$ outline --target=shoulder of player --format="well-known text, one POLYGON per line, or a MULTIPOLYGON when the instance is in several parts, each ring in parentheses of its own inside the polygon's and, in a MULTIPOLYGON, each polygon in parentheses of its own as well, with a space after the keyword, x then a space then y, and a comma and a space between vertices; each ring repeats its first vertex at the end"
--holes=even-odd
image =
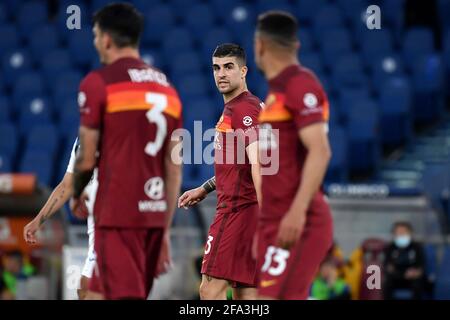
POLYGON ((245 98, 240 101, 239 106, 240 104, 239 109, 244 110, 253 111, 259 111, 261 108, 261 103, 262 101, 256 96, 249 92, 249 93, 245 98))
POLYGON ((94 86, 98 88, 103 87, 105 87, 105 82, 101 73, 101 69, 97 69, 90 72, 81 80, 80 85, 81 86, 94 86))
POLYGON ((310 70, 306 68, 301 68, 301 70, 290 78, 287 83, 286 88, 286 93, 288 96, 293 95, 297 96, 300 93, 313 92, 321 94, 323 91, 322 85, 316 75, 310 70))

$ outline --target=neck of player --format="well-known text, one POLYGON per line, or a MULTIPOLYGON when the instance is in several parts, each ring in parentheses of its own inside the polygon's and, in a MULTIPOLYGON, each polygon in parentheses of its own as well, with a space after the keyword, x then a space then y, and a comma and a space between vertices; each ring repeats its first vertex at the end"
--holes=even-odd
POLYGON ((122 58, 132 58, 139 59, 140 55, 138 49, 127 47, 118 49, 115 50, 110 52, 110 54, 108 58, 108 64, 111 64, 122 58))
POLYGON ((268 60, 267 66, 264 71, 265 76, 267 80, 270 80, 276 77, 288 67, 294 65, 300 65, 297 55, 277 55, 273 54, 270 60, 268 60))
POLYGON ((226 104, 227 103, 233 99, 238 96, 245 91, 249 91, 248 90, 245 80, 239 87, 227 93, 223 94, 224 103, 226 104))

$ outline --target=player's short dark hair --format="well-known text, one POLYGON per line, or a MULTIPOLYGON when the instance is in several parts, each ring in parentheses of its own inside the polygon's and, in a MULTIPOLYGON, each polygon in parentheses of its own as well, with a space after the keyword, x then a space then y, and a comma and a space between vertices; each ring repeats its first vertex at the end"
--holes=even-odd
POLYGON ((285 47, 292 47, 292 45, 298 41, 297 35, 298 25, 297 19, 291 14, 287 12, 273 10, 275 11, 269 11, 259 15, 258 18, 256 30, 259 33, 264 35, 268 37, 273 41, 278 44, 285 47))
POLYGON ((128 3, 114 3, 107 5, 96 12, 93 17, 93 23, 96 23, 102 32, 106 32, 110 34, 116 46, 120 48, 127 47, 138 47, 140 38, 143 28, 143 16, 134 6, 128 3))
POLYGON ((238 61, 238 63, 242 66, 246 65, 246 54, 244 49, 240 46, 236 44, 232 43, 223 43, 225 44, 218 45, 214 51, 213 53, 213 57, 223 58, 224 57, 236 57, 238 61))
POLYGON ((412 223, 410 223, 406 221, 398 221, 393 224, 391 231, 393 233, 400 227, 406 228, 411 234, 413 232, 413 228, 411 224, 412 223))

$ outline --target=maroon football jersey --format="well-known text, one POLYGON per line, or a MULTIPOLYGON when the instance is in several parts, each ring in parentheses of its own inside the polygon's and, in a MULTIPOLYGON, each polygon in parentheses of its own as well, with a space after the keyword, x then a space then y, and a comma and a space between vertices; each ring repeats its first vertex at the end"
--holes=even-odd
POLYGON ((113 63, 90 73, 83 79, 80 85, 79 100, 82 126, 99 129, 100 133, 98 172, 99 185, 94 210, 96 225, 100 227, 147 228, 164 226, 168 205, 166 199, 164 180, 165 173, 164 156, 173 131, 181 126, 181 103, 177 93, 163 73, 134 58, 121 58, 113 63))
MULTIPOLYGON (((269 93, 265 103, 265 107, 260 114, 260 138, 259 147, 261 160, 267 155, 277 161, 278 170, 277 174, 262 175, 262 197, 261 220, 281 219, 290 207, 301 182, 301 177, 307 150, 299 139, 298 131, 303 128, 314 123, 327 122, 329 110, 327 97, 319 81, 312 72, 298 65, 294 65, 287 68, 276 77, 269 81, 269 93), (276 152, 279 156, 274 156, 276 152)), ((323 194, 320 190, 313 198, 309 210, 328 212, 328 206, 324 200, 323 194)), ((262 171, 273 163, 262 163, 262 171)))
POLYGON ((216 126, 216 133, 214 146, 215 156, 215 166, 216 188, 218 201, 217 204, 217 213, 226 213, 237 212, 241 209, 257 203, 256 193, 251 174, 251 165, 248 159, 245 148, 250 144, 257 140, 258 115, 261 109, 261 101, 249 92, 245 91, 227 103, 225 105, 223 113, 219 121, 216 126))

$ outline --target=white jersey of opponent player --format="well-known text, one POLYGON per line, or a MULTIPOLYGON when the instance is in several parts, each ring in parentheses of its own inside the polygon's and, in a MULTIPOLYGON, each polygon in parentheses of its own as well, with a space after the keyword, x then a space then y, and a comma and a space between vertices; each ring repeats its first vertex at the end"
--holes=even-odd
MULTIPOLYGON (((93 210, 98 186, 97 169, 95 167, 93 175, 88 185, 85 187, 84 192, 87 194, 88 198, 86 205, 88 211, 87 226, 87 232, 89 239, 89 248, 87 257, 82 271, 82 275, 86 277, 91 278, 94 270, 96 259, 96 255, 94 249, 94 223, 93 210)), ((71 155, 68 166, 66 172, 73 174, 75 165, 76 157, 76 153, 78 149, 79 145, 78 139, 76 139, 72 149, 71 155)))

